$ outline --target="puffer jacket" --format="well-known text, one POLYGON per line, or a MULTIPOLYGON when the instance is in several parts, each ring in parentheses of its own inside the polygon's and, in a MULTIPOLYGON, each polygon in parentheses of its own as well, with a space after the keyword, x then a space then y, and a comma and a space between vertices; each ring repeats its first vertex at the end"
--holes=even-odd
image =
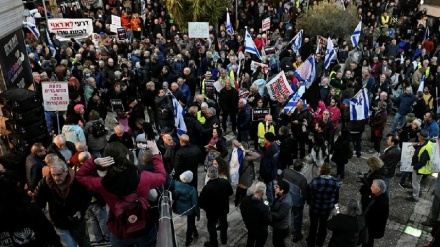
POLYGON ((176 181, 174 191, 173 198, 174 196, 173 210, 176 214, 183 215, 196 216, 200 216, 200 210, 198 206, 198 197, 196 189, 192 186, 188 184, 183 183, 179 181, 176 181))
POLYGON ((86 142, 86 140, 84 132, 82 128, 78 125, 64 125, 62 128, 62 134, 64 134, 66 138, 66 141, 69 141, 75 144, 76 143, 80 141, 82 142, 86 142))

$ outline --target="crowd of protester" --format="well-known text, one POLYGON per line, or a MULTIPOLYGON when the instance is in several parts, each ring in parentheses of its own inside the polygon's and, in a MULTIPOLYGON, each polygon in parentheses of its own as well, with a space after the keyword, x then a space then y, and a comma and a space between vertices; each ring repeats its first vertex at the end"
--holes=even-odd
MULTIPOLYGON (((413 172, 401 172, 401 187, 409 187, 406 180, 412 175, 412 195, 408 200, 419 201, 421 176, 431 173, 432 139, 440 134, 437 117, 440 76, 438 35, 440 19, 429 21, 425 8, 419 10, 416 1, 360 1, 353 3, 346 1, 345 5, 356 4, 363 26, 359 47, 353 47, 341 37, 332 37, 338 52, 328 71, 324 67, 324 52, 314 54, 318 87, 315 102, 299 100, 293 109, 284 111, 288 98, 272 101, 264 85, 282 69, 294 90, 302 84, 292 74, 315 50, 314 39, 305 35, 300 51, 294 53, 289 42, 300 28, 295 22, 305 10, 300 1, 275 3, 264 1, 243 1, 237 11, 238 23, 234 36, 227 33, 223 17, 218 27, 210 25, 210 39, 193 39, 179 30, 165 6, 160 1, 147 1, 145 5, 120 8, 110 4, 85 10, 68 4, 61 9, 58 18, 92 18, 94 33, 88 39, 59 42, 54 34, 50 35, 57 54, 51 55, 47 40, 28 37, 26 42, 34 80, 33 89, 41 94, 41 82, 68 81, 70 102, 66 113, 44 112, 49 132, 54 135, 53 143, 46 147, 36 142, 26 160, 26 199, 6 166, 0 175, 0 221, 17 222, 9 228, 0 227, 0 233, 25 230, 36 234, 27 241, 58 246, 90 246, 89 231, 98 243, 111 242, 111 246, 154 246, 157 232, 159 196, 165 189, 174 192, 173 212, 187 217, 186 246, 190 246, 199 234, 194 222, 200 219, 201 209, 206 212, 209 239, 203 246, 218 246, 217 229, 222 244, 227 244, 229 199, 235 193, 234 205, 240 208, 248 233, 247 246, 264 246, 268 237, 270 224, 273 246, 282 246, 290 232, 295 243, 303 239, 303 210, 308 203, 310 223, 306 240, 308 246, 323 246, 328 229, 333 232, 329 246, 374 246, 374 240, 383 237, 389 212, 390 181, 400 160, 400 149, 403 142, 416 142, 416 150, 412 158, 413 172), (334 209, 338 209, 339 195, 345 176, 345 166, 353 156, 364 157, 363 132, 371 130, 372 157, 366 161, 370 171, 358 175, 362 182, 360 202, 352 199, 347 205, 347 211, 329 219, 334 209), (118 220, 121 199, 133 195, 133 191, 149 209, 150 215, 147 224, 131 233, 121 230, 118 220), (369 119, 355 121, 350 119, 349 100, 363 87, 368 88, 371 115, 369 119), (251 69, 251 62, 258 59, 254 54, 245 53, 243 36, 246 25, 268 69, 251 69), (127 40, 120 40, 109 29, 112 15, 119 15, 127 34, 127 40), (179 133, 175 123, 176 101, 185 111, 183 118, 187 134, 179 133), (271 17, 270 33, 261 31, 261 19, 271 17), (252 111, 269 108, 271 113, 254 119, 252 111), (53 229, 36 205, 44 209, 47 203, 53 229), (385 125, 391 114, 395 114, 390 133, 386 132, 385 125), (234 135, 233 147, 227 148, 226 134, 234 135), (113 133, 108 137, 106 122, 115 123, 113 133), (110 111, 115 113, 116 119, 107 119, 110 111), (203 166, 206 171, 199 174, 198 166, 203 166), (42 225, 51 231, 40 232, 42 225), (18 215, 25 220, 10 219, 18 215), (35 216, 39 224, 29 220, 35 216), (387 147, 380 146, 385 138, 387 147), (334 162, 337 172, 331 171, 334 162)), ((432 216, 425 224, 432 225, 438 219, 438 199, 434 202, 432 216)), ((231 9, 231 22, 235 24, 235 10, 231 9)))

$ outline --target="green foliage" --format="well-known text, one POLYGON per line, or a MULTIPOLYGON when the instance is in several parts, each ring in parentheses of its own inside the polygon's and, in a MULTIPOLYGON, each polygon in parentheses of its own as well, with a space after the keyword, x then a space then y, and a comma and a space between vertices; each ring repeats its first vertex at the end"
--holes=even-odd
POLYGON ((188 26, 188 22, 208 22, 214 25, 218 24, 218 20, 226 13, 226 8, 231 4, 229 0, 166 0, 166 5, 169 11, 173 14, 174 20, 181 30, 186 31, 188 26))
POLYGON ((316 35, 321 35, 326 38, 329 36, 345 38, 351 35, 356 27, 359 21, 357 14, 356 7, 351 4, 346 10, 332 2, 329 3, 325 1, 323 2, 319 2, 319 5, 309 9, 306 14, 305 14, 297 20, 297 29, 303 29, 306 34, 312 37, 316 37, 316 35))

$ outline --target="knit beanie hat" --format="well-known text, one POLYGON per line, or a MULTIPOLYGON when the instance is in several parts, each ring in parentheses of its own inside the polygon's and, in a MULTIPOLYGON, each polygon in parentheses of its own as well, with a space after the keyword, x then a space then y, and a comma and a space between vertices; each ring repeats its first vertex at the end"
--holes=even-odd
POLYGON ((193 179, 193 174, 192 172, 188 170, 188 171, 183 172, 180 176, 180 180, 184 183, 190 183, 193 179))

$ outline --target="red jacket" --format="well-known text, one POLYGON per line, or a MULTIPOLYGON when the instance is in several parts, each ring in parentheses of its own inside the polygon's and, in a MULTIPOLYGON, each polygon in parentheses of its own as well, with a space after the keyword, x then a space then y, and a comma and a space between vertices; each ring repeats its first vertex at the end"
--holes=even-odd
POLYGON ((127 29, 130 29, 131 27, 130 23, 130 19, 128 15, 124 16, 123 14, 121 17, 121 26, 127 29))
MULTIPOLYGON (((102 179, 101 177, 97 177, 93 175, 96 171, 97 167, 94 163, 94 159, 88 159, 83 165, 76 174, 76 179, 86 187, 90 190, 98 193, 102 196, 109 207, 109 215, 113 214, 115 210, 115 205, 118 200, 119 202, 119 196, 111 193, 106 190, 101 183, 102 179)), ((147 198, 150 190, 164 184, 166 179, 166 174, 163 163, 160 153, 153 156, 154 173, 146 171, 142 171, 139 183, 137 189, 137 195, 147 198)), ((109 229, 113 234, 117 235, 117 232, 115 231, 113 222, 109 221, 108 223, 109 229)))
POLYGON ((263 46, 263 40, 260 38, 261 39, 257 38, 256 38, 252 41, 254 41, 255 45, 259 51, 260 50, 261 50, 263 46))

